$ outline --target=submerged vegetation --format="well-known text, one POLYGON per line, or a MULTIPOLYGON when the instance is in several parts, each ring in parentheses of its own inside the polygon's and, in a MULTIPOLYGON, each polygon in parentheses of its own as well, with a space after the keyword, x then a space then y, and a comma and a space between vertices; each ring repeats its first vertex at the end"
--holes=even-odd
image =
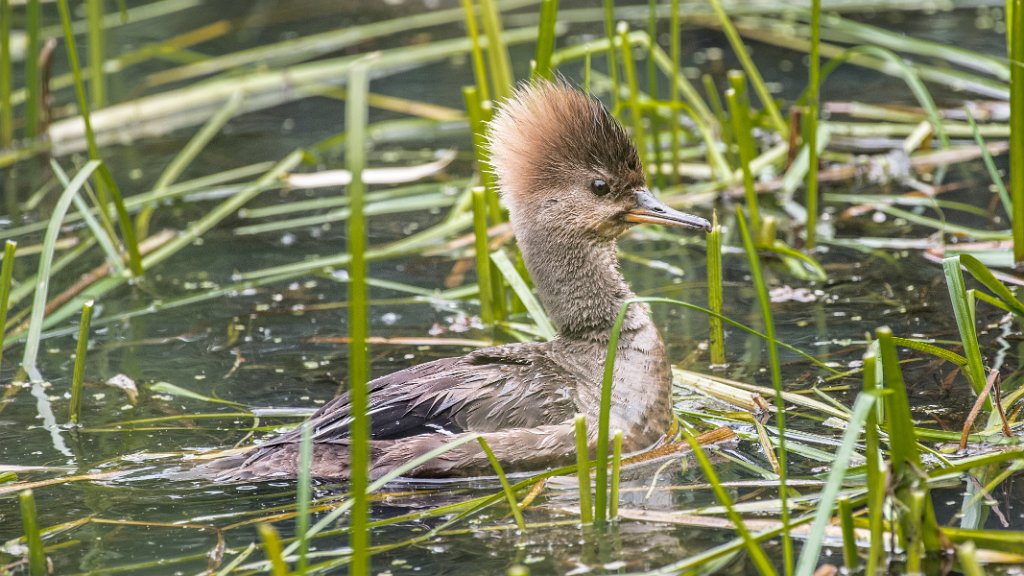
MULTIPOLYGON (((0 275, 0 526, 0 573, 104 573, 201 572, 208 574, 431 572, 430 563, 466 563, 465 573, 696 573, 739 563, 739 571, 809 575, 831 563, 855 573, 982 573, 1024 563, 1021 331, 1020 265, 1024 258, 1024 0, 959 13, 1005 27, 1007 57, 889 31, 852 17, 857 6, 777 6, 669 1, 597 9, 523 0, 486 0, 409 16, 380 15, 335 29, 314 21, 307 32, 210 57, 199 49, 247 32, 247 21, 218 18, 160 41, 112 50, 117 30, 199 11, 197 0, 162 0, 117 7, 93 0, 76 16, 68 2, 0 1, 0 239, 7 240, 0 275), (370 482, 365 386, 380 350, 408 352, 406 361, 443 350, 554 336, 515 249, 482 145, 489 116, 520 80, 558 74, 602 98, 637 140, 652 187, 671 205, 718 215, 707 243, 706 280, 692 242, 650 229, 660 247, 642 253, 625 244, 623 258, 632 272, 651 276, 638 299, 663 312, 677 367, 677 436, 647 453, 625 455, 607 417, 617 326, 609 350, 596 458, 581 447, 576 466, 507 478, 493 458, 497 480, 419 485, 395 479, 456 442, 370 482), (298 422, 309 411, 265 408, 276 403, 305 406, 336 391, 310 382, 333 369, 331 354, 308 349, 347 346, 339 377, 353 396, 353 478, 344 486, 312 486, 310 478, 252 489, 166 481, 171 469, 298 422), (901 105, 880 102, 863 86, 886 75, 899 79, 901 105), (760 50, 785 47, 786 76, 768 76, 760 50), (680 35, 699 31, 716 44, 692 62, 680 35), (287 129, 258 131, 261 115, 288 109, 287 129), (851 100, 834 99, 831 81, 858 88, 851 100), (419 310, 421 321, 398 325, 393 309, 419 310), (279 140, 272 157, 245 140, 279 140), (651 533, 676 546, 650 553, 651 533), (571 548, 566 559, 549 550, 548 541, 571 548), (452 325, 424 328, 454 310, 452 325), (139 541, 172 543, 133 552, 139 541), (245 388, 274 378, 274 390, 245 388)), ((286 19, 272 9, 255 20, 286 19)), ((309 20, 325 7, 310 2, 309 20)), ((303 459, 312 451, 306 428, 303 459)))

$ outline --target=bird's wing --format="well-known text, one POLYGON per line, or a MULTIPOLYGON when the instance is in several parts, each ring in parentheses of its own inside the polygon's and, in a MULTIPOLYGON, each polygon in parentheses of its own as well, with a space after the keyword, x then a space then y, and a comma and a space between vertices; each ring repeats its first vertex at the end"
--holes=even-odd
MULTIPOLYGON (((543 344, 512 344, 478 350, 466 356, 435 360, 383 376, 370 382, 368 412, 371 418, 371 437, 376 440, 396 439, 427 433, 456 433, 468 431, 484 432, 499 428, 528 427, 564 421, 575 412, 575 395, 568 383, 572 381, 559 366, 548 358, 543 344)), ((348 438, 351 421, 351 403, 347 392, 325 404, 311 418, 314 442, 322 443, 348 438)), ((301 429, 296 429, 265 444, 261 448, 300 441, 301 429)))

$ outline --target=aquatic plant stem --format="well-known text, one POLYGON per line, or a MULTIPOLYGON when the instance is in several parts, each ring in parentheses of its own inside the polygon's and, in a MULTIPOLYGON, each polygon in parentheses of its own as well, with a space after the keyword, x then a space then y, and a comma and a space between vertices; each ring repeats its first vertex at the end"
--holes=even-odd
POLYGON ((805 204, 807 212, 805 230, 806 234, 805 246, 808 251, 813 251, 816 247, 817 238, 818 202, 818 120, 820 101, 820 24, 821 0, 812 0, 811 29, 811 44, 807 108, 804 131, 806 144, 808 151, 808 166, 806 180, 806 193, 805 204))
POLYGON ((470 51, 479 99, 485 101, 490 99, 490 90, 488 84, 487 72, 484 62, 483 52, 479 38, 480 38, 479 30, 473 0, 462 0, 462 4, 465 15, 464 17, 467 29, 467 35, 470 41, 470 51))
POLYGON ((613 435, 612 466, 610 487, 609 510, 609 519, 614 520, 618 514, 619 490, 621 471, 621 458, 623 434, 621 430, 616 430, 613 435))
POLYGON ((313 433, 313 427, 310 420, 306 420, 302 425, 299 456, 299 467, 297 477, 296 512, 296 537, 298 544, 298 561, 297 570, 298 574, 304 574, 308 567, 308 559, 309 539, 308 535, 310 516, 310 504, 312 496, 312 484, 311 471, 313 447, 312 437, 313 433))
POLYGON ((104 31, 102 26, 103 12, 103 0, 87 0, 86 6, 88 29, 88 57, 89 82, 91 97, 91 105, 96 108, 102 108, 106 103, 106 82, 103 68, 104 60, 104 31))
POLYGON ((591 497, 590 467, 588 441, 585 417, 581 414, 577 414, 575 418, 575 430, 579 500, 581 523, 587 524, 593 521, 593 507, 591 497))
POLYGON ((41 128, 42 82, 38 56, 41 52, 42 15, 41 0, 26 0, 26 25, 28 40, 26 49, 25 68, 25 84, 27 93, 25 103, 25 124, 24 135, 29 138, 38 136, 41 128))
POLYGON ((609 43, 607 55, 609 75, 611 79, 613 107, 613 111, 617 111, 619 107, 620 92, 619 75, 615 43, 614 0, 604 0, 604 16, 605 32, 609 43))
MULTIPOLYGON (((713 211, 712 220, 712 231, 708 233, 706 242, 707 260, 708 295, 708 308, 718 315, 722 314, 724 302, 723 293, 721 227, 717 218, 717 211, 713 211)), ((709 334, 710 362, 714 365, 723 365, 727 362, 724 343, 724 328, 722 320, 712 315, 709 319, 709 334)))
MULTIPOLYGON (((741 208, 737 210, 736 218, 748 257, 753 284, 757 292, 766 334, 772 383, 775 391, 776 425, 778 432, 778 460, 780 515, 783 524, 788 526, 790 516, 787 481, 788 475, 788 456, 786 448, 785 403, 783 396, 780 365, 777 346, 775 342, 775 330, 768 290, 763 275, 760 260, 741 208)), ((783 563, 786 574, 790 574, 793 568, 793 550, 791 536, 787 531, 783 536, 783 563)))
POLYGON ((1011 18, 1007 23, 1007 31, 1010 47, 1009 51, 1010 65, 1010 178, 1011 182, 1010 189, 1013 199, 1013 211, 1011 222, 1013 233, 1013 256, 1014 264, 1017 268, 1024 266, 1024 0, 1012 0, 1012 11, 1011 18))
POLYGON ((482 187, 474 187, 472 191, 474 242, 481 321, 486 325, 491 326, 496 318, 494 309, 496 304, 493 300, 492 278, 489 254, 486 197, 485 199, 486 190, 482 187))
POLYGON ((27 543, 29 575, 34 576, 44 576, 48 574, 43 546, 36 511, 36 506, 33 493, 30 489, 19 493, 20 508, 24 532, 27 543))
POLYGON ((3 260, 0 266, 0 368, 2 368, 2 362, 5 336, 6 332, 5 329, 9 309, 11 288, 14 263, 14 258, 18 242, 8 239, 5 243, 3 260))
POLYGON ((542 0, 540 15, 537 45, 535 53, 535 67, 533 73, 538 78, 551 79, 553 75, 551 64, 551 56, 554 50, 556 34, 556 27, 558 7, 558 0, 542 0))
POLYGON ((12 90, 12 60, 10 46, 12 9, 9 0, 0 0, 0 149, 8 147, 13 141, 14 132, 13 127, 12 90))
POLYGON ((477 440, 488 459, 498 478, 511 511, 516 523, 520 530, 525 532, 526 526, 514 492, 509 483, 502 467, 500 463, 486 441, 482 436, 477 436, 477 440))
POLYGON ((73 373, 69 406, 69 421, 75 426, 80 422, 81 400, 89 338, 91 317, 95 301, 89 300, 83 306, 79 329, 73 373))
MULTIPOLYGON (((139 276, 143 275, 143 267, 133 224, 125 206, 123 198, 107 167, 101 164, 97 170, 96 189, 98 198, 100 219, 113 238, 113 229, 106 211, 108 203, 108 193, 113 201, 129 258, 129 267, 134 275, 139 276)), ((79 111, 84 124, 90 159, 94 161, 100 160, 99 152, 92 124, 78 57, 67 0, 57 0, 70 65, 72 70, 79 111)))
MULTIPOLYGON (((880 401, 867 417, 865 427, 865 461, 868 495, 867 503, 870 543, 866 570, 868 574, 873 574, 882 558, 885 551, 883 538, 884 502, 886 495, 885 476, 881 469, 880 454, 879 413, 885 405, 880 401)), ((863 356, 863 384, 862 388, 865 393, 873 393, 878 390, 877 373, 878 357, 870 346, 863 356)))
POLYGON ((725 91, 731 117, 733 134, 737 145, 747 207, 750 213, 751 225, 754 238, 761 238, 761 221, 758 196, 754 186, 753 175, 750 164, 753 160, 755 155, 754 145, 750 125, 750 109, 749 100, 746 93, 746 81, 742 72, 733 70, 727 73, 731 88, 725 91))
POLYGON ((365 186, 362 180, 362 172, 366 164, 365 133, 368 117, 366 98, 369 89, 368 62, 365 58, 353 65, 349 78, 349 98, 346 104, 346 164, 353 178, 348 188, 351 214, 347 232, 348 250, 351 257, 349 268, 349 333, 350 337, 349 374, 348 380, 352 419, 351 426, 350 489, 353 501, 350 517, 350 544, 352 551, 349 573, 355 576, 365 576, 369 574, 370 531, 368 527, 369 505, 368 498, 370 425, 368 412, 368 393, 369 365, 367 356, 368 316, 367 264, 365 255, 367 242, 364 203, 365 186))
POLYGON ((265 554, 270 564, 270 574, 273 576, 288 576, 288 568, 283 555, 281 541, 277 531, 270 523, 261 523, 257 525, 257 530, 263 544, 265 554))

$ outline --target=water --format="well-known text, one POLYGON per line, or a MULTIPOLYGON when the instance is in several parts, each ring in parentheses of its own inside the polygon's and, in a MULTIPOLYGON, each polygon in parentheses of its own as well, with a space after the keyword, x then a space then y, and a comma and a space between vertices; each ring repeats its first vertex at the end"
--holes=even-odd
MULTIPOLYGON (((226 563, 257 538, 253 523, 295 503, 292 482, 237 486, 167 480, 185 456, 268 437, 296 422, 295 418, 237 416, 238 407, 168 394, 162 382, 251 408, 315 408, 343 390, 346 371, 345 283, 340 275, 316 274, 230 293, 217 298, 105 324, 103 318, 238 283, 240 274, 345 250, 343 223, 242 237, 232 230, 251 221, 234 218, 203 236, 203 241, 152 270, 142 285, 122 288, 100 300, 90 348, 81 430, 52 432, 42 427, 32 387, 11 383, 21 347, 7 350, 0 380, 0 464, 62 468, 18 474, 21 481, 41 481, 73 473, 130 472, 122 477, 36 487, 41 526, 81 520, 83 524, 48 540, 57 574, 194 574, 214 565, 206 555, 227 547, 226 563), (103 382, 124 373, 139 385, 138 402, 103 382)), ((604 529, 576 526, 574 482, 551 482, 527 513, 530 531, 518 533, 500 505, 455 523, 438 535, 375 555, 374 570, 396 574, 499 574, 514 562, 528 565, 534 575, 652 570, 732 539, 731 532, 628 520, 604 529)), ((897 335, 958 340, 940 268, 917 253, 865 252, 833 246, 819 256, 830 278, 817 284, 796 280, 775 262, 767 265, 779 294, 774 309, 779 339, 844 369, 860 361, 863 335, 888 324, 897 335)), ((225 18, 238 28, 202 49, 226 51, 392 16, 390 7, 352 6, 339 14, 334 4, 309 0, 298 7, 282 3, 213 3, 148 24, 130 25, 109 34, 112 54, 225 18)), ((343 131, 344 105, 333 98, 312 98, 236 117, 183 176, 184 180, 259 161, 272 161, 343 131)), ((695 238, 639 231, 622 241, 623 269, 637 293, 705 303, 703 245, 695 238)), ((395 289, 372 288, 371 335, 383 338, 431 336, 488 340, 495 333, 472 322, 479 310, 467 300, 415 299, 395 289)), ((374 544, 402 544, 450 520, 413 514, 496 491, 495 481, 479 482, 396 487, 373 507, 375 519, 410 515, 399 523, 374 529, 374 544)), ((904 354, 907 388, 923 425, 957 431, 974 398, 951 367, 917 354, 904 354)), ((702 475, 673 465, 624 484, 623 510, 687 511, 718 504, 707 491, 689 489, 702 475)), ((460 86, 471 83, 468 59, 456 58, 374 81, 373 91, 461 108, 460 86)), ((127 195, 147 190, 194 131, 189 129, 103 151, 127 195)), ((656 315, 674 362, 707 373, 706 322, 696 313, 658 306, 656 315)), ((472 170, 467 132, 456 130, 377 145, 370 157, 374 165, 389 163, 388 153, 403 152, 426 161, 432 149, 456 147, 461 155, 440 178, 466 179, 472 170)), ((440 290, 456 266, 449 253, 372 262, 371 277, 440 290)), ((49 384, 39 392, 63 423, 76 341, 70 334, 45 339, 39 365, 49 384)), ((770 387, 766 351, 739 331, 727 330, 729 365, 722 375, 770 387)), ((464 353, 473 347, 382 344, 371 347, 372 374, 380 375, 436 358, 464 353)), ((744 254, 726 254, 727 316, 755 326, 758 313, 744 254)), ((783 353, 783 380, 791 391, 826 385, 831 396, 849 407, 859 387, 859 377, 822 384, 822 372, 794 354, 783 353)), ((722 480, 761 480, 751 466, 769 468, 750 426, 735 425, 744 438, 715 463, 722 480)), ((370 245, 381 245, 442 221, 444 210, 370 219, 370 245)), ((180 202, 158 207, 151 229, 179 229, 208 212, 217 200, 180 202)), ((1019 365, 1019 332, 991 328, 982 335, 985 351, 1007 348, 1006 366, 1019 365)), ((22 535, 16 499, 0 495, 0 542, 22 535)), ((115 101, 136 94, 146 74, 164 67, 148 62, 111 86, 115 101)), ((1024 529, 1018 482, 997 495, 1012 530, 1024 529)), ((338 190, 275 192, 262 193, 249 208, 338 194, 338 190)), ((894 230, 857 220, 839 225, 841 237, 885 236, 894 230)), ((724 43, 716 32, 687 29, 684 54, 724 43)), ((802 72, 788 77, 766 64, 766 74, 790 97, 803 88, 802 72)), ((839 437, 794 409, 788 422, 798 430, 839 437)), ((828 463, 794 456, 792 474, 807 477, 827 469, 828 463)), ((944 519, 958 507, 960 487, 953 486, 935 496, 944 519)), ((910 100, 898 81, 870 79, 893 92, 872 94, 879 101, 910 100)), ((326 558, 344 552, 343 534, 313 544, 326 558)), ((100 263, 94 251, 60 278, 64 282, 100 263)), ((756 57, 768 63, 794 56, 757 46, 756 57)), ((459 37, 458 26, 425 30, 423 38, 459 37)), ((979 172, 955 169, 951 178, 978 187, 979 172)), ((722 571, 744 573, 752 568, 742 557, 724 562, 722 571)), ((744 488, 733 492, 736 500, 766 498, 760 489, 744 488)), ((293 519, 284 516, 272 522, 286 537, 294 531, 293 519)), ((979 326, 995 324, 1001 315, 979 308, 979 326)), ((379 49, 420 39, 399 36, 377 42, 379 49)), ((342 164, 336 149, 317 168, 337 168, 342 164)), ((680 407, 694 409, 694 395, 680 389, 680 407)), ((901 226, 907 237, 926 237, 929 229, 901 226)), ((968 27, 964 37, 995 53, 1000 47, 977 40, 968 27)), ((861 73, 846 71, 832 80, 839 87, 861 73)), ((372 122, 401 117, 397 113, 373 111, 372 122)), ((532 47, 514 52, 516 63, 527 62, 532 47)), ((338 487, 320 486, 318 496, 338 495, 338 487)), ((575 34, 597 33, 599 25, 573 28, 575 34)), ((46 217, 44 210, 22 216, 27 221, 46 217)), ((969 20, 971 11, 939 17, 969 20)), ((779 559, 782 551, 769 544, 768 556, 779 559)), ((0 552, 0 566, 15 559, 0 552)), ((29 256, 19 274, 35 266, 29 256)))

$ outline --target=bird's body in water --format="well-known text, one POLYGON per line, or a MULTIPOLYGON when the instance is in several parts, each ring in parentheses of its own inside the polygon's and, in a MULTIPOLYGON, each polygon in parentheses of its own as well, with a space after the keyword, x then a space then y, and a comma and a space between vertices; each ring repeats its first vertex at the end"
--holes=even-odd
MULTIPOLYGON (((558 331, 557 339, 541 343, 517 343, 481 349, 462 357, 441 359, 380 377, 369 383, 369 413, 371 421, 371 477, 378 477, 464 434, 481 434, 507 472, 534 470, 575 463, 575 414, 583 414, 588 424, 590 448, 595 446, 601 384, 610 333, 623 301, 634 296, 619 271, 615 240, 635 223, 647 222, 703 230, 711 228, 707 220, 675 211, 654 198, 647 189, 640 159, 627 134, 599 101, 561 82, 539 82, 524 86, 501 106, 490 126, 489 143, 491 162, 524 260, 540 299, 558 331)), ((624 452, 637 451, 655 443, 667 433, 671 422, 671 373, 662 340, 645 305, 632 305, 626 315, 616 353, 610 428, 622 430, 624 452)), ((347 393, 326 404, 311 417, 313 432, 312 476, 327 479, 348 478, 350 405, 347 393)), ((296 476, 301 432, 297 429, 261 445, 244 455, 211 464, 222 480, 256 480, 296 476)), ((491 475, 491 463, 477 442, 465 443, 406 473, 417 478, 491 475)))

